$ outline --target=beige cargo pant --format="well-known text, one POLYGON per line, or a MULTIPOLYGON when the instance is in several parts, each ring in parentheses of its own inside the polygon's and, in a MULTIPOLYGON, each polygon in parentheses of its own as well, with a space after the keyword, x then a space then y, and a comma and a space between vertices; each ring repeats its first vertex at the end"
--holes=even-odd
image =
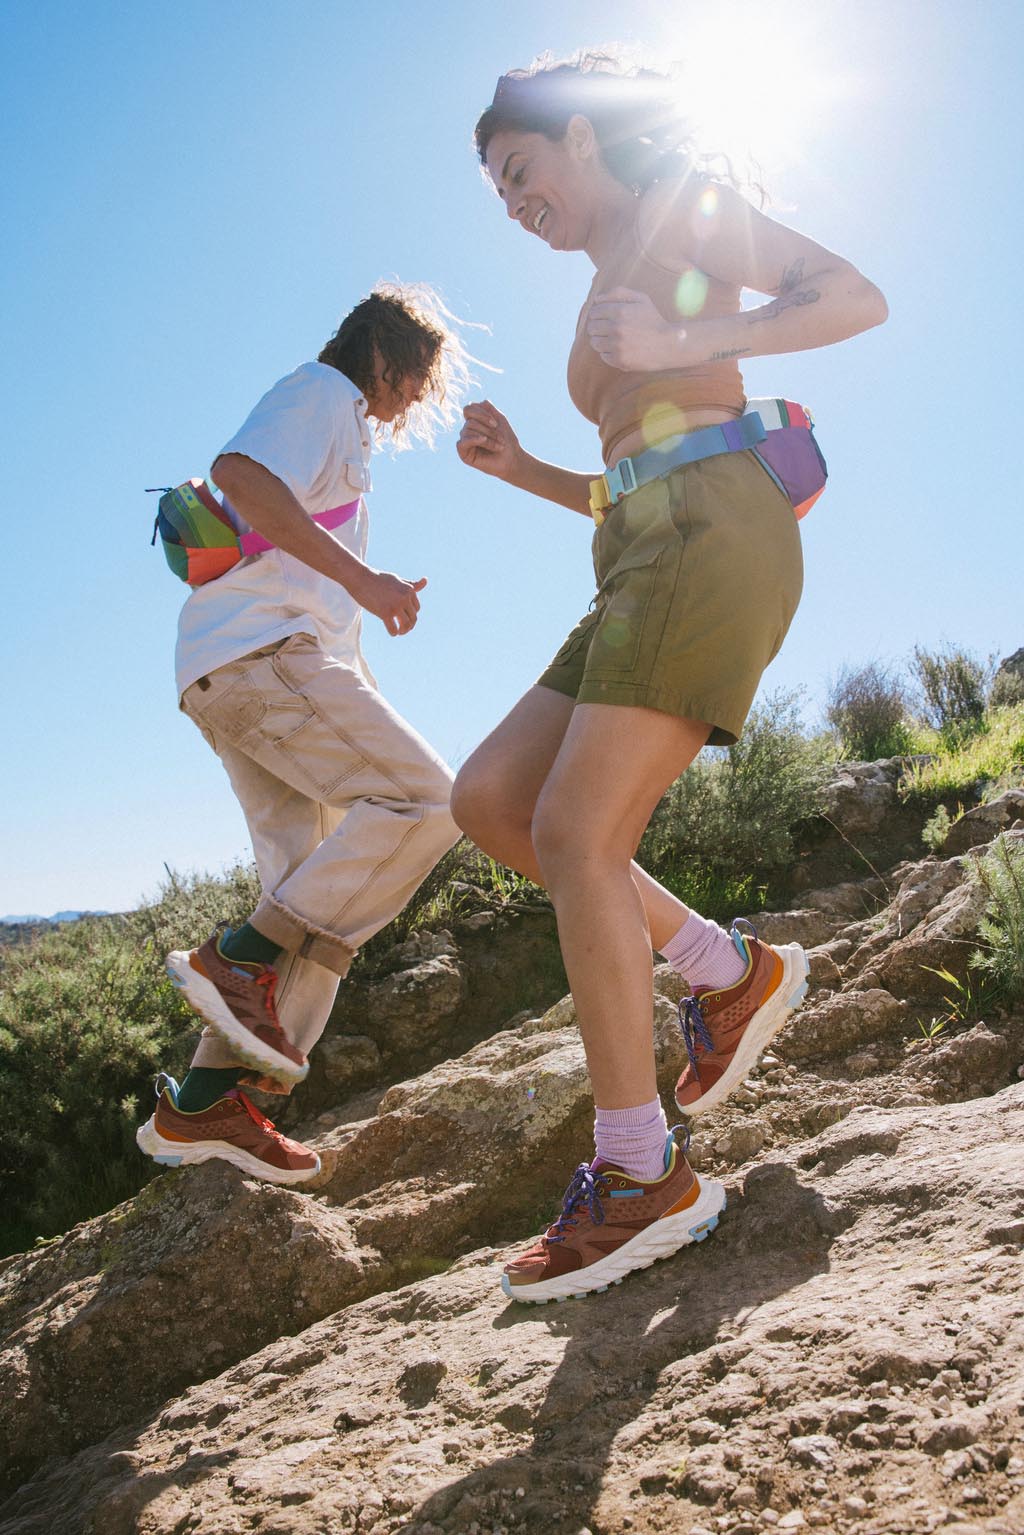
MULTIPOLYGON (((398 913, 459 834, 448 807, 453 774, 445 763, 359 672, 325 655, 314 636, 299 634, 230 663, 197 680, 182 695, 181 706, 221 758, 247 821, 263 894, 251 920, 261 933, 286 951, 278 959, 277 1009, 285 1034, 306 1055, 322 1034, 340 983, 359 947, 398 913)), ((207 1028, 191 1064, 206 1068, 240 1065, 226 1041, 207 1028)))

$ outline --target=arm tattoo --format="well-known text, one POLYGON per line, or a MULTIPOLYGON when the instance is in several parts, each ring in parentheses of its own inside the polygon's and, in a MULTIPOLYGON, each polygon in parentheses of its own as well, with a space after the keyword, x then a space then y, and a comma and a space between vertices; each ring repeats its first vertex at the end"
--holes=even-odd
POLYGON ((803 280, 804 258, 799 258, 783 271, 778 290, 778 295, 774 301, 747 315, 748 324, 776 318, 786 309, 811 304, 819 300, 821 292, 814 288, 800 286, 803 280))
POLYGON ((715 362, 719 362, 729 360, 748 353, 751 351, 751 347, 735 347, 735 348, 714 352, 711 356, 710 361, 715 362))

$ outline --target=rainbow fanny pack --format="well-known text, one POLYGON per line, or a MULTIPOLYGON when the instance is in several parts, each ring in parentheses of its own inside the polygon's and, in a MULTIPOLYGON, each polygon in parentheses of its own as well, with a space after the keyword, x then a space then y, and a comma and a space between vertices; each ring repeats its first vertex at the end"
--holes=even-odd
POLYGON ((743 414, 737 419, 664 440, 639 455, 623 459, 590 484, 590 510, 598 527, 611 509, 632 492, 686 464, 737 451, 753 451, 769 475, 788 498, 798 518, 804 517, 824 490, 828 469, 814 436, 812 416, 806 408, 787 400, 766 398, 749 400, 743 414))
MULTIPOLYGON (((240 535, 234 526, 228 511, 209 482, 194 478, 174 488, 167 488, 160 498, 151 543, 160 538, 167 563, 174 574, 191 586, 199 586, 219 577, 246 557, 277 547, 254 530, 240 535)), ((359 498, 352 502, 314 515, 312 520, 330 531, 355 517, 359 507, 359 498)))

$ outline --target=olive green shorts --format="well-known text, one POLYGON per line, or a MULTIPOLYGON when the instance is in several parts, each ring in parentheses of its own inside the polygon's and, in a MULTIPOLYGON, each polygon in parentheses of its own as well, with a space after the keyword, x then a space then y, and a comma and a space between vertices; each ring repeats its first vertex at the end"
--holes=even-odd
POLYGON ((593 551, 598 590, 590 611, 571 633, 537 683, 581 702, 645 707, 709 723, 711 745, 729 745, 738 738, 764 670, 780 648, 799 601, 803 572, 799 530, 791 503, 752 451, 741 451, 688 464, 630 494, 607 514, 594 536, 593 551))

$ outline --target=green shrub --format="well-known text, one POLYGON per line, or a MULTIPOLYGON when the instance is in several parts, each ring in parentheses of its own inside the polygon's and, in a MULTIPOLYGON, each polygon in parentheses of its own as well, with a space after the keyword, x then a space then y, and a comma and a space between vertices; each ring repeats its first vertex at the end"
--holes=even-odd
POLYGON ((945 805, 940 804, 934 813, 926 822, 921 832, 922 842, 931 852, 937 853, 944 842, 951 828, 953 821, 945 805))
POLYGON ((166 976, 163 958, 172 947, 198 944, 220 920, 238 923, 251 911, 259 892, 254 870, 239 865, 223 879, 172 877, 159 899, 123 916, 86 918, 48 931, 27 944, 3 950, 0 1018, 0 1251, 8 1251, 37 1236, 55 1234, 133 1194, 150 1176, 153 1165, 137 1152, 134 1131, 152 1097, 152 1078, 160 1068, 179 1074, 185 1069, 195 1042, 197 1024, 166 976))
POLYGON ((988 709, 993 709, 1024 704, 1024 676, 1014 671, 1000 670, 995 675, 988 695, 988 709))
POLYGON ((844 668, 828 690, 827 719, 838 737, 844 754, 854 759, 870 761, 907 754, 912 748, 912 734, 908 714, 906 690, 901 680, 888 668, 877 662, 856 669, 844 668))
POLYGON ((926 722, 938 731, 947 744, 954 746, 982 729, 991 670, 962 649, 947 646, 944 650, 932 652, 920 647, 914 648, 912 666, 920 690, 922 715, 926 722))
POLYGON ((938 735, 934 741, 934 755, 931 761, 911 765, 903 776, 900 793, 909 801, 927 802, 956 797, 969 798, 969 791, 980 782, 1006 787, 1020 783, 1024 777, 1024 704, 989 710, 978 732, 951 742, 938 735))
POLYGON ((972 965, 982 970, 996 983, 1002 996, 1010 1002, 1024 999, 1024 843, 1018 838, 1001 834, 986 853, 972 858, 974 876, 987 896, 985 914, 979 926, 979 934, 985 946, 972 956, 972 965))
POLYGON ((793 828, 820 810, 828 769, 825 744, 807 740, 799 719, 797 694, 774 695, 751 713, 740 742, 730 748, 707 750, 669 789, 657 807, 637 853, 642 865, 681 899, 707 916, 721 920, 762 906, 774 881, 786 870, 793 857, 793 828))

